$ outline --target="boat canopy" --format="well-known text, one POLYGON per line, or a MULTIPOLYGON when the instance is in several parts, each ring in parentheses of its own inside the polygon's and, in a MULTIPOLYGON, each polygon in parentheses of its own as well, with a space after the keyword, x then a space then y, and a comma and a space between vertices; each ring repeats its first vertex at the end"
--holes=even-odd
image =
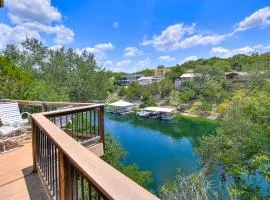
POLYGON ((108 106, 121 107, 129 107, 136 106, 134 104, 121 100, 115 102, 107 105, 110 105, 108 106))
POLYGON ((154 112, 159 112, 170 113, 176 111, 176 110, 172 108, 160 107, 147 107, 141 110, 147 111, 154 112))

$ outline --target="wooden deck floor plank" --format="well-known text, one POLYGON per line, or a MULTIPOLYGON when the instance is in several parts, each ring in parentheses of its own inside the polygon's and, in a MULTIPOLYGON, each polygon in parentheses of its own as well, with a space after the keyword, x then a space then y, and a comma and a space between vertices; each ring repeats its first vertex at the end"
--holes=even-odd
POLYGON ((37 199, 46 200, 48 199, 46 191, 45 191, 41 182, 37 174, 32 174, 32 147, 30 141, 23 143, 23 146, 11 152, 0 154, 0 199, 11 200, 37 199))

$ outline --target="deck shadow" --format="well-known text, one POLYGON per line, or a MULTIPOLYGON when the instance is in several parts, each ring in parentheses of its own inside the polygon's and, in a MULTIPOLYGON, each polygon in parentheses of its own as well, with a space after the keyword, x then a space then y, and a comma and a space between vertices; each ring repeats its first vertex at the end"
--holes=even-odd
POLYGON ((22 171, 24 175, 24 180, 26 184, 29 196, 29 198, 34 200, 38 199, 43 200, 49 200, 49 198, 45 189, 39 176, 38 177, 38 173, 33 173, 32 171, 32 167, 29 167, 22 169, 22 171))

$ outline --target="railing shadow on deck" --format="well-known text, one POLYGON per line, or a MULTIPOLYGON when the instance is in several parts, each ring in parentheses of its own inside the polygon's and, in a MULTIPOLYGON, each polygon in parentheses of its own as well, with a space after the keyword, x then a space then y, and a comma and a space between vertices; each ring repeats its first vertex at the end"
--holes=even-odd
POLYGON ((38 174, 39 173, 33 173, 33 167, 29 167, 22 169, 24 181, 25 181, 28 193, 29 194, 29 198, 34 200, 35 199, 49 200, 50 198, 48 195, 44 185, 43 184, 38 174))

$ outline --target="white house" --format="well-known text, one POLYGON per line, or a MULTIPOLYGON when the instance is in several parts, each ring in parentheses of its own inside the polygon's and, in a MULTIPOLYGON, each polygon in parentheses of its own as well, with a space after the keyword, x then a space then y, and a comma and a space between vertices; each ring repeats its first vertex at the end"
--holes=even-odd
POLYGON ((175 79, 174 84, 175 89, 181 89, 181 86, 182 88, 184 82, 187 80, 193 80, 195 77, 201 75, 198 73, 188 72, 190 73, 185 73, 180 76, 179 78, 175 79))
POLYGON ((140 77, 138 80, 139 84, 142 85, 146 85, 156 82, 158 82, 163 79, 162 77, 158 76, 146 76, 144 77, 140 77))

